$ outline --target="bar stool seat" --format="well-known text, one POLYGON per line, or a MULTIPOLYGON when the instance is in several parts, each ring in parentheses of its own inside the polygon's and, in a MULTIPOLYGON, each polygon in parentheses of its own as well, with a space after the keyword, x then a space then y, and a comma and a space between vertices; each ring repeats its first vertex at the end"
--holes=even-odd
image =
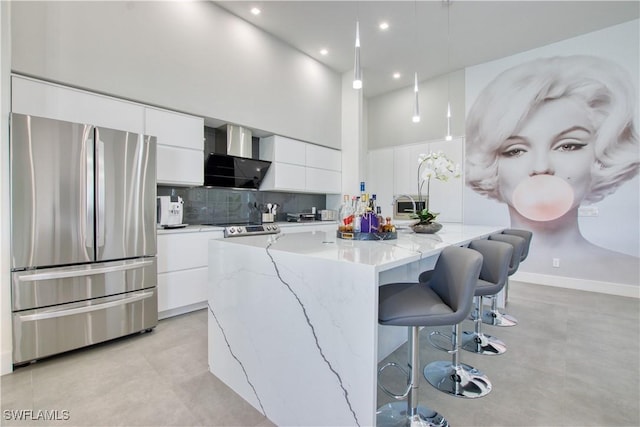
POLYGON ((500 340, 482 332, 482 319, 480 315, 483 305, 483 297, 497 294, 503 289, 507 281, 509 266, 512 257, 513 249, 512 245, 504 242, 488 240, 476 240, 469 243, 469 248, 480 252, 483 256, 483 264, 474 294, 475 306, 473 315, 475 330, 463 332, 463 349, 474 353, 486 355, 497 355, 506 352, 507 346, 500 340))
POLYGON ((409 327, 411 335, 410 346, 410 364, 411 372, 408 387, 404 395, 393 397, 400 398, 408 397, 407 402, 395 402, 384 405, 377 410, 377 425, 448 426, 446 419, 436 412, 418 404, 419 377, 419 328, 423 326, 443 326, 461 322, 470 312, 473 294, 482 263, 482 255, 470 249, 458 247, 446 247, 442 251, 436 263, 429 285, 418 283, 395 283, 384 285, 379 288, 379 303, 378 310, 379 324, 409 327))

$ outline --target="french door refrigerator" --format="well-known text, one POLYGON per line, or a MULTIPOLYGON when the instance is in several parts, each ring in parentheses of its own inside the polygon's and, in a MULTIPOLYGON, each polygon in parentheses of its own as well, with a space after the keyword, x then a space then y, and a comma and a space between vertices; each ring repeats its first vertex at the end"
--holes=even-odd
POLYGON ((48 356, 152 328, 157 325, 156 204, 156 145, 154 137, 94 126, 12 113, 10 126, 11 190, 11 246, 13 341, 13 363, 17 365, 48 356))

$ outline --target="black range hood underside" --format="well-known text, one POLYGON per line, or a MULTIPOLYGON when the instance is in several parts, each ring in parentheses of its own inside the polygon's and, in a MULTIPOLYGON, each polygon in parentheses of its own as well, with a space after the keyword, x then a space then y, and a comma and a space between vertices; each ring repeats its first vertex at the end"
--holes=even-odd
POLYGON ((210 153, 205 161, 204 180, 204 185, 212 187, 238 188, 243 189, 258 189, 266 174, 271 162, 267 161, 228 155, 224 154, 210 153))

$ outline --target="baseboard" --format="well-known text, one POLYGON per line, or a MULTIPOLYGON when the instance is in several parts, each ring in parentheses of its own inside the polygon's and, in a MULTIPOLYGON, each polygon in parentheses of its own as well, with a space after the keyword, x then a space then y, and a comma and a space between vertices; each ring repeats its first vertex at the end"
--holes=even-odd
POLYGON ((0 355, 0 376, 3 375, 13 372, 13 362, 12 351, 3 351, 0 355))
POLYGON ((517 281, 535 284, 593 292, 627 297, 640 298, 640 285, 633 285, 573 278, 561 276, 554 276, 534 273, 522 272, 519 271, 511 277, 512 280, 517 281))
POLYGON ((162 311, 158 313, 158 319, 160 320, 175 316, 176 316, 203 309, 207 307, 207 301, 203 301, 205 302, 200 302, 177 308, 162 311))

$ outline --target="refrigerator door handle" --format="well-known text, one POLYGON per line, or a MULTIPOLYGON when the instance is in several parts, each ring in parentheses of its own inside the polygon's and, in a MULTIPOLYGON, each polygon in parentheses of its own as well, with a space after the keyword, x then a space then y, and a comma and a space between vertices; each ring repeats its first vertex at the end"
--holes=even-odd
POLYGON ((99 266, 90 265, 75 269, 52 271, 54 272, 45 272, 32 274, 28 273, 17 275, 17 280, 21 282, 28 282, 76 277, 88 276, 120 271, 124 271, 142 268, 153 264, 153 258, 147 258, 147 259, 132 261, 134 262, 118 263, 117 265, 99 266))
POLYGON ((85 197, 85 213, 84 224, 81 225, 81 231, 84 235, 85 245, 86 248, 93 248, 94 244, 94 235, 93 231, 94 225, 94 151, 94 137, 93 139, 94 128, 90 126, 85 126, 83 137, 83 148, 85 155, 85 178, 84 185, 85 187, 83 192, 85 197))
POLYGON ((40 313, 24 315, 20 315, 20 321, 23 322, 35 321, 74 315, 91 312, 128 304, 148 298, 152 297, 154 295, 154 291, 146 291, 144 292, 135 293, 122 299, 114 301, 68 309, 61 309, 40 313))
POLYGON ((100 138, 98 129, 95 130, 96 136, 96 156, 97 166, 96 171, 97 185, 97 206, 96 231, 97 247, 100 248, 104 246, 105 242, 105 202, 106 198, 105 191, 105 173, 104 150, 104 143, 100 138))

